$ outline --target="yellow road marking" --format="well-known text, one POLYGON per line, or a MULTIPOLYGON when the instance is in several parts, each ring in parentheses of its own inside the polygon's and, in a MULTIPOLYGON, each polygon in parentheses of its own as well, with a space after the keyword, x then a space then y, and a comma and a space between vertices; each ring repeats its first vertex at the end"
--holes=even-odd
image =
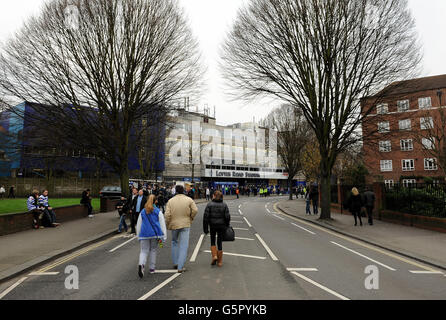
POLYGON ((46 272, 73 259, 82 255, 111 241, 118 238, 120 238, 123 236, 116 236, 111 238, 92 245, 88 247, 76 252, 53 263, 43 268, 36 272, 41 273, 46 272))
POLYGON ((332 235, 350 242, 361 246, 380 253, 388 256, 411 265, 416 266, 425 270, 432 272, 439 272, 439 271, 410 260, 389 252, 382 250, 378 248, 345 236, 332 231, 325 228, 317 225, 292 216, 283 214, 276 204, 274 204, 274 208, 278 213, 294 220, 312 227, 325 232, 332 235))

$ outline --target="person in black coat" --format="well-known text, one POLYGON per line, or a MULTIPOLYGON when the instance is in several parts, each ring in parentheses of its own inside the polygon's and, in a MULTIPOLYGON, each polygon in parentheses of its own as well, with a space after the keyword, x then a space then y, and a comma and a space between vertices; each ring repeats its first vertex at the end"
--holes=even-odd
POLYGON ((310 193, 310 198, 312 202, 313 206, 313 214, 316 215, 318 214, 318 210, 319 192, 318 187, 317 185, 313 185, 311 188, 310 193))
POLYGON ((210 229, 211 242, 211 246, 212 260, 211 265, 215 265, 218 261, 218 266, 221 267, 222 265, 223 250, 222 247, 222 240, 227 227, 229 226, 231 218, 227 204, 223 202, 223 195, 221 191, 216 191, 213 196, 213 200, 207 204, 204 214, 203 223, 203 229, 205 234, 208 234, 210 229))
POLYGON ((144 191, 139 189, 138 196, 134 197, 132 201, 131 210, 131 233, 136 234, 136 226, 139 216, 140 212, 143 210, 145 205, 147 201, 147 199, 144 195, 144 191))
POLYGON ((346 204, 347 207, 354 217, 355 221, 355 226, 357 226, 357 216, 359 217, 360 225, 360 226, 364 225, 362 224, 361 215, 361 209, 364 204, 363 205, 363 200, 357 188, 352 188, 352 193, 346 204))

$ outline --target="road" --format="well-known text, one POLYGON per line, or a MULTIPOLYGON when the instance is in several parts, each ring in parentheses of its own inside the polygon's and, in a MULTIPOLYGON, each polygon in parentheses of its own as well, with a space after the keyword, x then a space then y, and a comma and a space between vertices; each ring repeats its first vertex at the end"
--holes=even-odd
POLYGON ((369 245, 309 223, 284 215, 277 211, 274 203, 286 199, 281 197, 257 198, 252 197, 228 201, 236 236, 236 242, 224 244, 223 268, 210 267, 210 238, 202 234, 202 216, 206 204, 198 204, 199 212, 191 229, 189 252, 186 272, 180 275, 173 270, 170 255, 170 234, 167 245, 158 253, 157 274, 148 274, 140 280, 137 273, 139 246, 137 239, 122 235, 115 236, 66 256, 25 276, 14 279, 0 287, 0 299, 9 300, 25 299, 72 300, 228 300, 356 300, 423 299, 446 300, 446 273, 379 248, 369 245), (79 274, 79 288, 66 289, 67 266, 75 266, 79 274))

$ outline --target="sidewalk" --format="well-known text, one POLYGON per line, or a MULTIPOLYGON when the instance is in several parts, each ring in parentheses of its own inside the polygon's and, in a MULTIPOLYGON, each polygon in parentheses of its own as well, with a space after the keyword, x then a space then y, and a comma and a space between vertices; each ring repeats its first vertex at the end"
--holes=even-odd
POLYGON ((374 219, 374 226, 369 226, 367 218, 362 218, 363 222, 363 226, 354 227, 354 220, 353 216, 349 214, 331 213, 333 221, 319 221, 319 215, 305 215, 305 201, 302 199, 296 200, 279 202, 277 206, 284 213, 316 224, 340 233, 369 243, 389 250, 411 258, 446 270, 446 234, 422 229, 384 222, 374 219))

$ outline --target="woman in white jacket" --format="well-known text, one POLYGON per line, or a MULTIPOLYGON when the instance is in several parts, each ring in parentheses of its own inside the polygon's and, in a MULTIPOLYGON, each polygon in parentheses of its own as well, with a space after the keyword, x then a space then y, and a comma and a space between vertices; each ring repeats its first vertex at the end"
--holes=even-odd
POLYGON ((148 256, 150 256, 150 273, 155 273, 157 252, 158 246, 162 247, 163 242, 167 242, 167 234, 164 216, 160 209, 156 206, 157 200, 154 194, 151 194, 144 208, 141 212, 138 219, 136 228, 141 247, 139 259, 138 274, 140 278, 143 278, 145 266, 148 256))

